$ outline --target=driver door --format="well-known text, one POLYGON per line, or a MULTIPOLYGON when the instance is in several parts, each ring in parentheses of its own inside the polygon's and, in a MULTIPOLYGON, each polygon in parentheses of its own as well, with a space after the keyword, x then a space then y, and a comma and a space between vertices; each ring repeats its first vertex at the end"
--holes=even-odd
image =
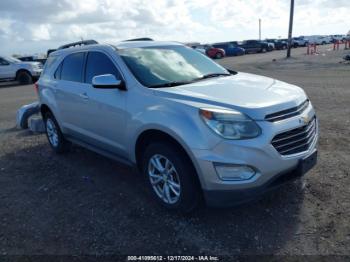
POLYGON ((119 71, 109 55, 99 51, 91 51, 87 53, 86 62, 84 82, 86 93, 85 101, 87 104, 86 108, 87 112, 85 112, 87 116, 82 124, 86 132, 89 136, 89 140, 88 142, 108 152, 117 154, 120 156, 125 156, 126 149, 125 148, 126 102, 127 91, 125 91, 115 88, 111 89, 105 88, 94 88, 92 85, 92 78, 99 75, 110 74, 114 75, 117 79, 122 80, 121 75, 119 71))

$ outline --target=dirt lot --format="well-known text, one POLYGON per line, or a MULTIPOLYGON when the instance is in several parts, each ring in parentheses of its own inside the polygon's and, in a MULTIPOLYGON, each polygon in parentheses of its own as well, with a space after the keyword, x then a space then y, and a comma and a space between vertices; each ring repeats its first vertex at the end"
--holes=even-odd
POLYGON ((149 254, 188 255, 201 254, 224 255, 244 254, 333 255, 350 255, 350 117, 350 64, 339 63, 346 51, 327 51, 331 46, 324 46, 319 56, 304 56, 305 48, 293 49, 293 59, 284 60, 285 51, 221 59, 220 63, 234 69, 273 77, 304 87, 317 111, 320 123, 319 163, 305 178, 303 183, 289 184, 253 203, 229 209, 215 209, 201 208, 193 214, 186 216, 166 211, 156 204, 145 191, 138 175, 129 168, 76 146, 67 156, 57 156, 50 150, 45 136, 15 129, 15 116, 18 106, 34 101, 36 97, 32 86, 0 86, 0 254, 21 255, 45 254, 56 255, 98 255, 115 254, 138 255, 149 254))

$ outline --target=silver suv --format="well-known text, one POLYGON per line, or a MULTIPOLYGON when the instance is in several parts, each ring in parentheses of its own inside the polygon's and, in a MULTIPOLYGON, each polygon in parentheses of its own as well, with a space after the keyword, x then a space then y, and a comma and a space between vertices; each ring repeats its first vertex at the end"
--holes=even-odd
POLYGON ((194 209, 203 198, 210 206, 226 206, 249 200, 256 196, 283 183, 300 177, 315 165, 317 157, 318 124, 312 104, 301 88, 271 78, 227 70, 210 59, 192 49, 177 43, 152 41, 137 41, 133 42, 122 42, 116 45, 88 45, 55 51, 49 57, 38 83, 41 111, 45 123, 48 140, 53 150, 59 153, 66 152, 72 142, 127 164, 137 167, 146 179, 148 187, 156 199, 167 208, 188 211, 194 209))

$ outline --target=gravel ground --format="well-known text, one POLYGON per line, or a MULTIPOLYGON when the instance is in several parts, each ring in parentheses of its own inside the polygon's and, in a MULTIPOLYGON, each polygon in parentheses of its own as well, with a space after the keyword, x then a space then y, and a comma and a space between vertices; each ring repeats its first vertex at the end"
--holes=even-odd
POLYGON ((317 167, 307 174, 304 180, 286 185, 254 202, 229 209, 211 209, 204 207, 187 216, 164 210, 151 200, 139 176, 129 168, 77 146, 66 156, 57 156, 50 149, 44 135, 34 134, 28 131, 15 129, 15 116, 17 108, 36 99, 33 86, 19 86, 1 85, 0 93, 0 254, 17 255, 108 255, 112 254, 139 255, 151 254, 186 255, 208 254, 217 255, 267 254, 290 255, 350 255, 350 228, 349 224, 350 210, 350 147, 350 64, 340 63, 345 51, 330 51, 330 46, 323 46, 320 55, 305 56, 305 48, 293 49, 293 59, 284 60, 285 52, 276 52, 221 59, 219 63, 236 70, 266 75, 298 85, 304 88, 316 108, 320 122, 319 161, 317 167))

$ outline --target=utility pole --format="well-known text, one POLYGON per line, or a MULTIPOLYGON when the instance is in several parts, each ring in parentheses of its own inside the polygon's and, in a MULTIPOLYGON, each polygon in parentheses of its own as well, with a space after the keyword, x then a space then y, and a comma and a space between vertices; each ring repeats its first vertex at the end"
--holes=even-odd
POLYGON ((259 39, 261 42, 261 20, 259 17, 259 39))
POLYGON ((288 45, 287 54, 287 58, 290 58, 291 53, 292 37, 293 20, 294 12, 294 0, 291 0, 290 13, 289 25, 288 38, 288 45))

